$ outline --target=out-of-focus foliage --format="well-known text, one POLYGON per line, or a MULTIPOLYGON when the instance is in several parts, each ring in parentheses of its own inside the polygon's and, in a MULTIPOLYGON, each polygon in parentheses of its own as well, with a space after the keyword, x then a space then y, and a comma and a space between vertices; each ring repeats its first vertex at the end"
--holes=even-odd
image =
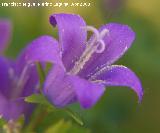
MULTIPOLYGON (((96 106, 89 110, 82 110, 76 105, 72 105, 70 108, 81 115, 84 122, 84 126, 80 126, 63 111, 44 112, 42 106, 32 117, 31 122, 32 126, 28 127, 35 132, 42 133, 40 132, 49 133, 55 132, 60 133, 71 133, 69 132, 80 133, 90 132, 97 133, 147 133, 159 133, 160 129, 159 122, 160 124, 160 91, 159 87, 160 73, 160 24, 160 7, 159 9, 160 1, 158 0, 142 0, 136 1, 130 0, 126 0, 123 6, 113 15, 108 16, 108 11, 105 9, 104 0, 85 0, 92 3, 92 6, 87 8, 80 7, 60 8, 0 8, 0 17, 9 18, 13 24, 13 34, 11 44, 6 54, 10 57, 14 58, 23 47, 29 42, 40 35, 47 34, 57 37, 57 29, 53 30, 48 21, 49 15, 53 13, 65 12, 70 13, 78 13, 86 20, 88 24, 96 27, 109 22, 115 22, 127 24, 136 32, 136 39, 132 47, 118 63, 130 67, 140 77, 144 90, 144 97, 141 105, 137 104, 136 95, 132 91, 127 88, 122 87, 118 87, 107 88, 105 94, 96 106), (38 116, 39 120, 32 120, 38 116)), ((71 2, 76 0, 67 0, 71 2)))
POLYGON ((69 122, 65 122, 63 119, 61 120, 55 124, 55 125, 48 128, 45 132, 46 133, 72 133, 70 132, 79 133, 90 133, 90 131, 88 130, 82 129, 84 128, 79 128, 78 126, 72 125, 72 123, 68 121, 69 122))

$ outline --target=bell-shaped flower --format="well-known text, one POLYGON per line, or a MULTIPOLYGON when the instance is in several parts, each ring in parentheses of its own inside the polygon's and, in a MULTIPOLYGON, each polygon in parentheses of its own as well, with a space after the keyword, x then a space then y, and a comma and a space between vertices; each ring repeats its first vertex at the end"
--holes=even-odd
POLYGON ((107 87, 112 86, 125 86, 131 88, 138 96, 140 102, 142 100, 143 92, 141 84, 137 76, 128 68, 121 65, 111 65, 116 61, 128 50, 132 44, 135 38, 135 34, 130 27, 126 25, 115 23, 111 23, 104 25, 98 30, 91 26, 87 26, 85 22, 79 15, 69 14, 54 14, 50 16, 50 23, 54 26, 52 27, 58 26, 59 37, 58 48, 56 48, 57 52, 52 54, 56 57, 61 56, 59 61, 56 60, 60 58, 56 58, 55 62, 46 79, 44 86, 43 92, 50 102, 57 107, 63 107, 68 105, 72 103, 79 102, 82 108, 89 108, 93 106, 99 99, 103 94, 107 87), (87 31, 91 31, 93 34, 87 42, 87 31), (60 62, 60 64, 57 63, 60 62))
MULTIPOLYGON (((24 101, 24 98, 34 93, 38 93, 39 83, 39 78, 36 70, 35 63, 36 61, 41 62, 52 62, 58 60, 60 60, 58 56, 54 56, 59 54, 55 52, 55 51, 58 46, 58 44, 56 40, 49 36, 42 36, 38 38, 32 42, 24 49, 20 55, 16 60, 12 60, 5 57, 2 54, 9 42, 11 34, 11 23, 7 20, 0 20, 0 54, 1 52, 0 61, 0 116, 7 120, 14 120, 18 119, 21 115, 25 115, 27 117, 31 112, 34 106, 24 101)), ((59 61, 58 64, 60 64, 59 61)))

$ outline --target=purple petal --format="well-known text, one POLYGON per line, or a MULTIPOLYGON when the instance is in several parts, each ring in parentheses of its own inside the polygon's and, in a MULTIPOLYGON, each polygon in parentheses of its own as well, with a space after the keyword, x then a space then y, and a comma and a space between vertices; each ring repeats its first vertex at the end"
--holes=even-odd
POLYGON ((112 66, 111 66, 98 72, 96 75, 95 79, 97 80, 101 80, 103 82, 104 80, 105 85, 108 86, 124 86, 129 87, 134 91, 135 91, 139 98, 139 101, 143 100, 142 99, 143 94, 143 90, 141 84, 141 83, 136 75, 131 70, 126 67, 122 66, 114 65, 112 66))
POLYGON ((25 76, 29 76, 29 78, 26 83, 23 89, 22 95, 20 96, 27 96, 35 92, 35 89, 38 84, 38 77, 35 66, 33 66, 26 64, 29 62, 29 63, 38 62, 49 62, 54 64, 63 65, 61 61, 60 52, 60 50, 58 46, 58 42, 53 38, 49 36, 41 36, 32 42, 24 49, 22 53, 18 59, 16 63, 16 73, 20 76, 24 68, 28 65, 28 71, 27 75, 25 76))
POLYGON ((39 79, 37 74, 36 67, 28 64, 28 62, 31 63, 38 61, 36 62, 49 62, 57 64, 62 64, 59 51, 58 44, 56 40, 49 36, 41 36, 29 44, 22 52, 20 56, 17 60, 15 65, 17 77, 20 77, 23 72, 23 71, 27 66, 25 65, 28 65, 28 66, 27 70, 26 78, 28 78, 25 84, 20 96, 22 97, 31 95, 31 94, 36 92, 38 90, 36 90, 38 83, 38 79, 39 79))
POLYGON ((28 73, 27 73, 29 77, 27 81, 24 86, 23 90, 20 96, 22 97, 26 97, 32 95, 33 93, 37 93, 39 90, 38 91, 39 87, 38 84, 39 86, 39 79, 36 69, 36 67, 32 67, 28 73))
POLYGON ((54 66, 52 70, 48 73, 50 74, 48 75, 44 85, 44 89, 43 91, 44 95, 48 98, 50 102, 54 104, 55 106, 59 107, 63 107, 74 102, 76 102, 75 94, 72 86, 72 83, 68 77, 65 72, 62 68, 58 66, 54 66))
MULTIPOLYGON (((63 66, 61 59, 60 52, 60 50, 58 46, 58 42, 53 38, 49 36, 41 36, 29 44, 23 51, 19 58, 18 58, 16 66, 18 75, 20 76, 24 68, 26 67, 27 63, 27 62, 32 63, 37 61, 38 62, 49 62, 54 64, 55 65, 63 66)), ((26 96, 31 95, 31 94, 36 92, 38 88, 37 89, 38 81, 38 77, 36 69, 34 65, 28 65, 28 71, 26 76, 28 76, 29 77, 27 81, 24 86, 23 90, 20 96, 22 97, 26 96)))
POLYGON ((105 89, 104 85, 92 82, 90 82, 88 81, 75 76, 73 78, 72 76, 72 81, 73 85, 77 98, 80 103, 81 106, 86 109, 89 108, 90 108, 94 105, 96 104, 96 103, 103 94, 105 90, 105 89))
POLYGON ((29 118, 30 114, 33 110, 34 108, 34 106, 35 105, 24 102, 24 99, 22 98, 18 98, 14 100, 10 100, 5 98, 4 96, 0 94, 0 114, 4 119, 8 121, 10 120, 14 120, 18 119, 21 115, 25 115, 26 116, 25 119, 26 120, 29 118))
POLYGON ((86 80, 80 78, 76 76, 71 75, 67 75, 60 67, 56 66, 55 66, 48 76, 44 86, 44 94, 49 100, 52 103, 56 106, 59 107, 63 107, 74 102, 78 102, 76 101, 78 100, 83 108, 89 108, 93 106, 98 100, 103 93, 104 91, 104 87, 102 84, 92 83, 86 80))
POLYGON ((11 100, 14 92, 15 94, 17 91, 15 84, 16 79, 17 73, 15 73, 15 69, 14 62, 11 61, 3 57, 0 57, 0 115, 2 115, 5 120, 10 120, 10 119, 14 120, 18 118, 21 114, 28 114, 28 111, 34 108, 30 104, 23 102, 25 101, 21 98, 20 97, 28 96, 35 92, 35 87, 37 82, 37 78, 35 78, 35 73, 30 73, 30 77, 26 84, 25 84, 21 94, 13 100, 11 100))
POLYGON ((61 66, 63 66, 61 60, 60 54, 60 50, 58 46, 58 42, 53 38, 49 36, 42 36, 38 38, 29 44, 23 51, 17 62, 18 66, 22 68, 26 65, 27 62, 48 62, 60 65, 61 66))
MULTIPOLYGON (((19 97, 23 97, 28 96, 32 94, 37 92, 38 78, 36 67, 33 65, 28 65, 28 63, 41 62, 49 62, 54 64, 55 65, 63 66, 61 59, 60 52, 60 50, 58 46, 58 42, 53 38, 49 36, 41 36, 32 42, 24 49, 22 53, 18 59, 16 63, 16 74, 18 74, 18 77, 22 74, 24 69, 28 66, 27 71, 26 78, 28 78, 23 88, 22 89, 21 93, 19 96, 19 97)), ((25 104, 24 108, 28 108, 29 104, 25 104)), ((32 107, 29 107, 29 111, 31 109, 32 111, 32 107)), ((26 109, 25 109, 27 114, 28 112, 28 110, 26 109)), ((23 113, 25 113, 24 110, 23 113)))
POLYGON ((135 38, 135 34, 132 30, 131 28, 126 25, 118 24, 114 23, 110 23, 110 24, 105 25, 100 28, 100 32, 101 31, 105 29, 108 29, 109 31, 109 35, 106 35, 103 40, 104 40, 105 44, 106 44, 105 49, 102 53, 95 53, 87 63, 81 73, 82 76, 88 75, 103 67, 104 66, 109 65, 113 63, 123 55, 128 49, 131 45, 135 38))
POLYGON ((11 62, 5 58, 4 57, 0 57, 0 93, 2 93, 5 97, 9 97, 10 95, 10 91, 12 86, 11 75, 10 70, 14 68, 11 67, 11 62))
POLYGON ((23 100, 22 99, 18 99, 13 101, 11 101, 7 99, 0 93, 0 115, 6 120, 14 120, 18 118, 22 113, 24 110, 24 104, 25 104, 23 100))
POLYGON ((50 23, 55 27, 57 24, 59 33, 59 38, 60 46, 62 50, 62 59, 65 67, 68 72, 73 66, 76 60, 78 60, 82 53, 85 48, 85 44, 87 37, 87 32, 82 28, 86 26, 86 25, 84 21, 79 15, 67 14, 53 14, 50 18, 50 23))
POLYGON ((6 20, 0 20, 0 53, 1 53, 5 50, 8 45, 11 35, 11 25, 10 21, 6 20))

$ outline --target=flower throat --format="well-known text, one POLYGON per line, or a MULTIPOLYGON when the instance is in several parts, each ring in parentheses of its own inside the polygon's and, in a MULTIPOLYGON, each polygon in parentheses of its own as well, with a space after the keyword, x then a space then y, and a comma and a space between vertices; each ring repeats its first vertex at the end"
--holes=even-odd
POLYGON ((88 26, 84 27, 85 30, 93 32, 94 34, 93 38, 90 38, 93 40, 89 40, 86 44, 86 48, 82 54, 82 55, 78 61, 76 62, 75 63, 74 67, 70 70, 69 74, 75 75, 79 73, 82 68, 83 70, 83 68, 86 63, 91 57, 94 53, 102 53, 105 49, 105 44, 103 40, 104 36, 109 34, 109 30, 107 29, 105 29, 101 31, 99 31, 95 28, 91 26, 88 26))

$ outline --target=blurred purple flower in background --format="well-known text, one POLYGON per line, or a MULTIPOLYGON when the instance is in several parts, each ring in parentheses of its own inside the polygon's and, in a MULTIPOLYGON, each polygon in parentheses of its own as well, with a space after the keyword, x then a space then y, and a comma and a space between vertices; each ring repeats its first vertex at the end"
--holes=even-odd
MULTIPOLYGON (((24 97, 31 95, 32 93, 36 93, 39 86, 38 85, 39 83, 35 65, 32 63, 36 61, 48 62, 52 62, 52 60, 55 60, 54 51, 54 47, 55 41, 52 37, 46 36, 42 36, 35 40, 24 49, 22 53, 18 58, 17 60, 12 60, 7 58, 3 56, 0 56, 0 116, 7 120, 14 120, 18 118, 19 118, 19 116, 23 114, 27 116, 32 111, 33 107, 33 105, 29 104, 24 101, 24 97)), ((9 21, 5 20, 0 20, 0 52, 2 53, 5 49, 9 40, 11 32, 11 25, 9 21)))
POLYGON ((102 5, 106 15, 109 17, 116 14, 125 6, 126 0, 102 0, 102 5))
POLYGON ((6 50, 7 44, 8 44, 11 37, 11 27, 12 29, 11 24, 9 21, 5 20, 0 20, 0 53, 1 55, 3 51, 4 53, 5 48, 6 50))
POLYGON ((142 86, 139 80, 135 74, 129 69, 123 66, 119 65, 111 65, 116 61, 126 52, 131 45, 135 38, 135 34, 130 27, 121 24, 113 23, 108 24, 103 26, 98 30, 91 26, 87 26, 83 19, 80 16, 71 14, 55 14, 50 17, 50 22, 54 27, 57 26, 59 33, 59 47, 55 48, 54 56, 60 56, 62 59, 56 58, 56 59, 53 67, 49 73, 45 82, 43 91, 44 95, 48 98, 51 103, 58 107, 63 107, 67 105, 78 101, 83 108, 89 108, 93 106, 103 94, 105 90, 105 87, 114 86, 124 86, 132 88, 137 94, 139 98, 139 101, 141 101, 143 94, 142 86), (87 41, 87 31, 91 31, 95 34, 87 41))

